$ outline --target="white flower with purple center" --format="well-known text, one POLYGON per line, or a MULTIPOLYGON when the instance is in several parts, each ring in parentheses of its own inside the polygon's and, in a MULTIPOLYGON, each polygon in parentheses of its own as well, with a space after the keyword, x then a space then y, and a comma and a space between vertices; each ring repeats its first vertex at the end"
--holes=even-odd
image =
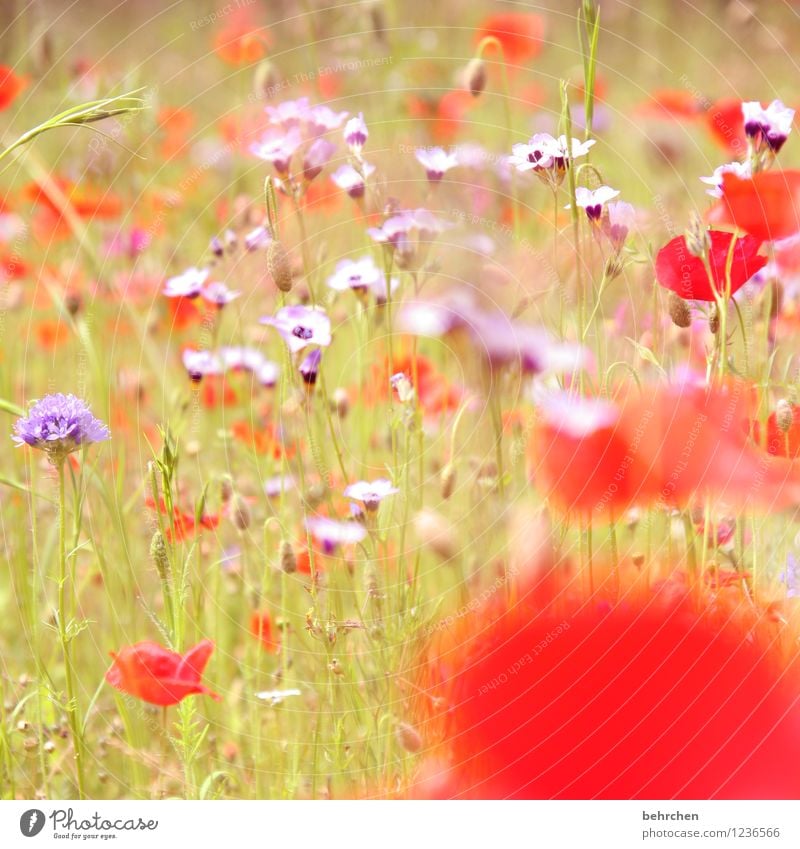
POLYGON ((386 498, 399 492, 399 489, 394 486, 390 480, 381 478, 371 482, 359 481, 345 488, 344 495, 351 500, 361 502, 367 511, 373 511, 377 510, 381 502, 386 498))
POLYGON ((349 115, 348 111, 336 112, 325 105, 320 105, 312 108, 308 113, 306 117, 306 121, 310 135, 319 135, 340 128, 349 115))
POLYGON ((306 121, 310 110, 309 97, 303 97, 292 101, 284 101, 276 106, 266 106, 265 110, 269 118, 271 124, 280 126, 287 129, 298 125, 302 122, 306 121))
POLYGON ((262 353, 257 349, 241 346, 222 347, 219 351, 219 356, 226 370, 256 372, 263 366, 265 359, 262 353))
POLYGON ((308 346, 327 347, 331 342, 331 330, 330 321, 324 309, 320 307, 308 307, 300 305, 294 305, 281 308, 274 317, 264 317, 260 319, 261 324, 271 326, 278 330, 292 352, 296 353, 308 346))
POLYGON ((452 168, 460 165, 456 154, 449 153, 440 147, 434 147, 432 148, 418 148, 415 152, 415 156, 417 160, 426 170, 427 179, 432 183, 436 183, 440 182, 446 172, 452 168))
POLYGON ((218 355, 208 350, 195 350, 187 347, 182 354, 182 362, 191 380, 196 383, 199 383, 203 377, 214 375, 221 375, 224 371, 223 365, 222 361, 218 355))
POLYGON ((743 162, 736 161, 718 166, 714 171, 712 175, 708 177, 700 177, 700 181, 712 187, 706 193, 715 198, 721 198, 724 175, 728 173, 733 174, 742 179, 749 179, 752 175, 752 168, 750 160, 743 162))
POLYGON ((779 151, 787 139, 791 131, 795 114, 795 110, 785 106, 780 100, 774 100, 764 109, 759 102, 743 102, 742 106, 745 134, 755 141, 757 148, 764 144, 775 153, 779 151))
POLYGON ((540 133, 533 136, 528 143, 517 143, 512 146, 512 153, 508 158, 509 164, 522 172, 533 170, 548 169, 552 168, 557 157, 561 156, 561 149, 556 139, 548 133, 540 133))
POLYGON ((305 520, 305 525, 310 534, 323 546, 323 551, 327 554, 333 554, 341 545, 352 545, 360 542, 366 537, 367 532, 363 525, 352 521, 339 521, 323 517, 310 517, 305 520))
POLYGON ((311 181, 319 175, 332 156, 336 149, 336 145, 328 140, 321 138, 317 138, 309 147, 304 156, 303 165, 303 176, 306 181, 311 181))
POLYGON ((206 302, 220 309, 239 297, 241 292, 229 289, 225 283, 221 282, 212 282, 203 288, 201 295, 206 302))
POLYGON ((591 190, 581 186, 576 188, 575 193, 576 206, 584 209, 590 222, 595 223, 599 222, 602 215, 604 204, 611 200, 619 195, 619 191, 615 190, 608 186, 601 186, 595 190, 591 190))
POLYGON ((199 296, 209 275, 209 270, 192 267, 181 274, 170 278, 166 282, 162 293, 167 297, 175 298, 182 297, 193 299, 199 296))
POLYGON ((343 135, 345 143, 353 154, 360 157, 361 152, 369 136, 368 128, 363 118, 363 113, 359 113, 359 115, 348 120, 344 128, 343 135))
POLYGON ((268 498, 278 497, 285 491, 295 488, 296 484, 294 478, 290 475, 285 475, 281 476, 272 476, 265 481, 263 487, 265 493, 268 498))
POLYGON ((54 464, 61 463, 66 455, 86 445, 111 439, 109 429, 103 422, 93 416, 86 402, 71 394, 56 393, 49 395, 31 404, 27 416, 19 418, 15 423, 12 438, 18 446, 25 444, 46 451, 54 464))
POLYGON ((345 291, 349 289, 357 291, 365 291, 371 288, 386 275, 380 270, 370 255, 357 260, 343 259, 337 263, 334 273, 327 280, 327 286, 336 291, 345 291))
POLYGON ((303 141, 301 133, 296 127, 292 127, 288 131, 270 135, 258 142, 253 143, 250 147, 250 151, 257 157, 272 164, 279 174, 288 174, 292 157, 303 141))
POLYGON ((272 388, 276 386, 279 376, 279 368, 277 364, 269 360, 265 360, 257 371, 254 373, 259 383, 266 388, 272 388))
POLYGON ((366 162, 362 162, 359 170, 348 164, 344 164, 331 174, 331 178, 336 185, 347 193, 352 199, 358 199, 364 196, 365 190, 365 182, 375 170, 376 167, 366 162))

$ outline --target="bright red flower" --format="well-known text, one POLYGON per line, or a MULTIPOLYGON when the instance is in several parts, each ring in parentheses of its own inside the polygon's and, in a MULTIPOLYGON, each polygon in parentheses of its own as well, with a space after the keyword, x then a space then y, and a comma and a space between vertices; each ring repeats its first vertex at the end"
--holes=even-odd
POLYGON ((16 74, 11 67, 4 65, 0 65, 0 111, 4 111, 10 107, 19 95, 27 86, 27 79, 16 74))
POLYGON ((603 521, 622 515, 630 506, 660 504, 684 509, 696 498, 712 497, 731 506, 759 505, 778 510, 800 502, 800 465, 768 456, 747 436, 755 409, 753 388, 741 381, 710 389, 689 385, 644 388, 641 394, 633 389, 627 397, 613 404, 561 395, 544 402, 528 448, 533 479, 544 494, 562 511, 603 521))
POLYGON ((778 426, 776 413, 774 412, 768 417, 766 431, 766 440, 764 444, 762 427, 760 421, 754 421, 752 427, 753 438, 759 445, 763 444, 769 454, 774 456, 795 458, 800 456, 800 405, 791 405, 793 419, 787 431, 781 430, 778 426))
POLYGON ((218 57, 227 63, 236 66, 251 64, 260 60, 265 55, 268 38, 267 29, 256 27, 247 11, 243 10, 233 16, 225 27, 220 30, 214 39, 214 50, 218 57))
MULTIPOLYGON (((172 542, 178 542, 192 537, 200 533, 204 530, 215 530, 218 526, 221 518, 217 515, 204 514, 197 522, 194 514, 182 511, 179 507, 173 505, 173 514, 174 534, 171 526, 166 528, 166 538, 172 542)), ((164 515, 168 514, 165 502, 162 496, 159 505, 159 512, 164 515)), ((152 497, 146 497, 145 506, 151 509, 155 509, 155 504, 152 497)))
POLYGON ((722 98, 711 104, 705 114, 706 125, 713 139, 727 152, 734 155, 742 154, 746 148, 746 142, 744 130, 744 120, 742 112, 742 100, 735 98, 722 98))
POLYGON ((520 64, 539 55, 542 47, 545 28, 543 19, 539 15, 528 13, 506 12, 487 16, 479 25, 476 35, 476 42, 480 42, 483 38, 494 37, 501 43, 505 60, 510 64, 520 64))
POLYGON ((726 173, 723 178, 722 197, 711 209, 708 216, 710 222, 724 226, 735 226, 762 241, 780 240, 800 231, 800 170, 761 171, 750 178, 743 179, 732 173, 726 173))
MULTIPOLYGON (((690 253, 684 236, 675 237, 658 252, 655 267, 657 280, 661 285, 687 300, 715 301, 714 288, 721 293, 725 291, 727 265, 733 234, 713 229, 709 233, 711 244, 708 258, 714 284, 713 288, 704 261, 690 253)), ((758 254, 761 244, 761 240, 748 235, 737 239, 733 249, 730 276, 730 295, 734 294, 757 272, 766 265, 766 258, 758 254)))
POLYGON ((800 756, 800 661, 796 647, 784 658, 772 637, 745 626, 734 616, 695 611, 681 592, 608 608, 591 602, 578 606, 553 593, 531 605, 529 596, 509 610, 489 610, 481 617, 464 617, 461 626, 431 653, 429 671, 434 681, 424 696, 452 707, 417 726, 435 747, 414 794, 429 798, 528 799, 798 799, 800 792, 800 774, 783 767, 800 756))
POLYGON ((635 114, 643 117, 656 119, 691 120, 697 119, 702 113, 702 108, 700 103, 692 93, 684 89, 659 89, 652 92, 647 100, 635 107, 635 114))
POLYGON ((280 648, 280 642, 274 638, 273 634, 271 617, 267 611, 252 611, 249 625, 251 634, 259 641, 265 650, 276 654, 280 648))
POLYGON ((105 677, 107 682, 120 691, 136 697, 146 702, 161 706, 175 705, 189 695, 206 694, 218 701, 222 698, 202 684, 201 679, 206 666, 214 649, 214 643, 206 638, 182 655, 172 651, 152 641, 144 641, 122 649, 117 653, 111 653, 113 662, 105 677))

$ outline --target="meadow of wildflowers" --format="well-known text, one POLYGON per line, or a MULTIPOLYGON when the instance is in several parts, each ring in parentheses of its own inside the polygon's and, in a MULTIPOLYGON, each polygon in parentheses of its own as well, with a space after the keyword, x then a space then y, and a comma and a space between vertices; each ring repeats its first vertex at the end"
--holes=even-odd
POLYGON ((410 4, 288 2, 20 3, 0 11, 0 421, 6 444, 0 455, 0 788, 2 799, 800 799, 800 743, 800 141, 794 128, 800 11, 790 0, 626 3, 616 0, 410 4))

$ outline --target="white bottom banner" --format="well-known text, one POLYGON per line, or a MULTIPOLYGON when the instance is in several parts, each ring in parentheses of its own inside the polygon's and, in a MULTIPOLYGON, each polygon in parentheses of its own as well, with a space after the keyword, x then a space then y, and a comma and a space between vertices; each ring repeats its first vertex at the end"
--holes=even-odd
POLYGON ((751 801, 645 802, 532 801, 528 802, 409 802, 389 801, 291 802, 275 801, 253 802, 118 801, 54 802, 0 802, 0 847, 33 847, 57 842, 113 841, 113 846, 177 847, 199 839, 203 847, 229 845, 284 847, 317 845, 326 849, 449 847, 485 849, 499 846, 592 849, 637 847, 719 847, 726 846, 800 847, 800 802, 751 801))

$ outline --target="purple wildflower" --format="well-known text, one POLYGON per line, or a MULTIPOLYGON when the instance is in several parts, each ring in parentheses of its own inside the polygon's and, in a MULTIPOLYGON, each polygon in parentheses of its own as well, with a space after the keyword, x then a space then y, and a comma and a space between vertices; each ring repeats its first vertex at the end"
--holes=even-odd
POLYGON ((283 174, 288 173, 292 157, 302 142, 302 135, 296 127, 292 127, 288 131, 276 134, 272 134, 251 145, 250 150, 255 156, 272 164, 278 173, 283 174))
POLYGON ((339 546, 358 543, 364 539, 367 533, 365 528, 359 523, 348 521, 338 521, 324 517, 318 516, 305 519, 305 526, 314 538, 322 544, 324 553, 330 555, 334 553, 339 546))
POLYGON ((209 275, 208 269, 199 269, 192 267, 181 274, 167 280, 163 290, 163 294, 168 297, 184 297, 192 299, 200 295, 206 280, 209 275))
POLYGON ((212 282, 203 288, 201 293, 204 300, 208 303, 221 309, 241 295, 239 291, 230 290, 224 282, 212 282))
POLYGON ((364 196, 365 190, 365 182, 375 170, 375 167, 366 162, 362 162, 360 171, 348 164, 340 166, 336 171, 331 174, 331 178, 337 186, 347 192, 350 197, 354 199, 358 199, 364 196))
POLYGON ((743 179, 749 179, 752 175, 752 165, 749 160, 745 162, 740 162, 736 161, 718 166, 710 177, 699 177, 702 182, 712 187, 706 193, 715 198, 721 198, 723 181, 725 173, 731 173, 743 179))
POLYGON ((204 376, 215 375, 220 375, 224 371, 222 362, 218 356, 210 351, 204 350, 185 349, 182 354, 182 362, 191 380, 196 383, 200 382, 204 376))
POLYGON ((796 110, 787 107, 779 100, 774 100, 764 109, 759 102, 743 102, 742 106, 745 134, 754 141, 757 151, 765 146, 774 153, 778 153, 790 134, 796 110))
POLYGON ((438 146, 431 148, 418 148, 415 153, 416 159, 426 170, 426 174, 429 181, 433 183, 439 182, 448 170, 459 165, 458 158, 454 154, 448 153, 438 146))
POLYGON ((607 215, 603 221, 603 231, 613 247, 617 252, 621 250, 634 223, 636 215, 634 207, 629 203, 622 201, 613 201, 606 206, 607 215))
POLYGON ((317 138, 309 147, 304 156, 303 165, 303 175, 306 181, 311 181, 317 177, 330 159, 336 149, 336 145, 324 138, 317 138))
POLYGON ((360 481, 345 487, 344 496, 352 500, 361 502, 367 511, 374 511, 378 509, 380 502, 391 495, 398 493, 399 489, 394 486, 390 480, 381 478, 371 482, 360 481))
POLYGON ((604 204, 611 200, 619 195, 619 191, 613 189, 608 186, 601 186, 594 191, 582 186, 575 189, 575 201, 577 206, 584 209, 588 218, 591 223, 598 223, 602 215, 604 204))
POLYGON ((247 233, 244 238, 245 248, 249 253, 263 247, 267 247, 272 240, 268 230, 263 226, 259 226, 247 233))
POLYGON ((311 388, 315 385, 320 366, 322 354, 322 350, 317 347, 307 354, 299 366, 299 370, 305 384, 311 388))
POLYGON ((296 353, 306 347, 312 345, 326 347, 331 343, 331 334, 330 321, 325 311, 320 307, 307 307, 299 305, 282 307, 274 317, 264 317, 259 321, 263 324, 275 327, 284 339, 292 353, 296 353))
POLYGON ((16 421, 12 438, 18 445, 26 444, 46 451, 54 464, 62 462, 65 456, 85 445, 108 440, 110 436, 109 429, 104 423, 93 416, 86 402, 70 394, 57 393, 48 395, 32 404, 26 417, 21 417, 16 421))
POLYGON ((350 119, 345 125, 343 134, 345 142, 350 150, 354 155, 359 157, 369 135, 368 129, 363 118, 363 113, 359 113, 359 115, 350 119))
POLYGON ((327 286, 337 291, 345 291, 349 289, 362 292, 368 290, 384 277, 384 273, 378 268, 371 256, 367 256, 357 260, 343 259, 337 263, 334 274, 327 279, 327 286))

